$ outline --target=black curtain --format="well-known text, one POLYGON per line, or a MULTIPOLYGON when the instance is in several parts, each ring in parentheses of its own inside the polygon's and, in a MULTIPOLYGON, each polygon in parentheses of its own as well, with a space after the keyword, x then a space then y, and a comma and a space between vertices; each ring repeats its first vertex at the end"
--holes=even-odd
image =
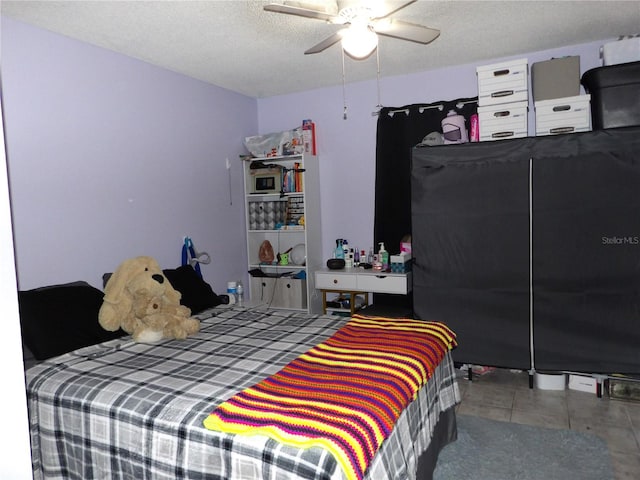
MULTIPOLYGON (((441 122, 451 109, 464 116, 468 129, 471 116, 477 112, 477 97, 473 97, 427 104, 414 104, 401 107, 385 107, 380 110, 377 125, 374 233, 374 247, 377 252, 378 242, 384 242, 387 250, 391 255, 399 252, 401 238, 412 233, 411 220, 411 161, 412 149, 431 132, 442 132, 441 122)), ((401 307, 405 309, 412 309, 412 294, 406 297, 393 295, 375 294, 374 301, 375 306, 384 305, 401 307)))

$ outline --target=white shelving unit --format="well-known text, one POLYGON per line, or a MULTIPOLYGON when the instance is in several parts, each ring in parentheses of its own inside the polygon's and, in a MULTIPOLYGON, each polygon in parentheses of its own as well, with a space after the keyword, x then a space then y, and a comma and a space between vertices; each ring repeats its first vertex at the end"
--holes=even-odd
POLYGON ((249 294, 251 301, 266 304, 273 308, 293 309, 314 313, 322 312, 322 301, 315 291, 315 271, 322 267, 320 197, 318 157, 303 154, 277 157, 253 158, 244 161, 246 236, 249 271, 260 270, 264 276, 250 276, 249 294), (286 265, 279 262, 277 256, 297 246, 296 252, 301 249, 300 245, 304 246, 304 262, 296 265, 291 257, 286 265), (274 263, 268 264, 261 262, 259 258, 260 247, 265 240, 269 241, 276 256, 274 263), (291 181, 282 189, 284 175, 297 177, 297 181, 291 181), (302 215, 304 220, 298 221, 302 215))

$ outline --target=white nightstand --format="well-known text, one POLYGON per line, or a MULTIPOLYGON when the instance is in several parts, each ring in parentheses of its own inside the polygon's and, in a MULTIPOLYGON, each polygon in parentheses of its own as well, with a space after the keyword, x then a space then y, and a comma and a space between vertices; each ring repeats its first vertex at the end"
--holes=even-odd
POLYGON ((411 272, 403 273, 395 273, 376 271, 372 269, 367 270, 358 267, 338 270, 332 270, 325 268, 315 271, 315 286, 322 292, 323 314, 327 311, 326 299, 327 293, 336 293, 350 296, 351 315, 355 312, 356 307, 355 296, 360 293, 365 293, 365 304, 368 304, 368 292, 405 295, 412 290, 411 272))

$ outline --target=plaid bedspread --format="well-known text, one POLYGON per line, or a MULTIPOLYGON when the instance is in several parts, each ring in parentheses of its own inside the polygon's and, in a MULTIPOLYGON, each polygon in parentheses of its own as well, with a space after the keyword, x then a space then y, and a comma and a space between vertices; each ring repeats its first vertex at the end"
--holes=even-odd
MULTIPOLYGON (((216 480, 295 479, 343 479, 342 470, 329 452, 318 447, 303 450, 281 444, 265 436, 239 436, 208 430, 202 424, 203 414, 240 391, 277 372, 301 354, 334 334, 348 320, 342 317, 310 315, 294 312, 264 311, 224 306, 201 316, 201 332, 183 341, 168 341, 155 345, 136 344, 127 337, 76 351, 47 361, 28 370, 27 377, 34 478, 83 479, 212 479, 216 480)), ((372 480, 413 479, 419 454, 426 449, 439 414, 460 400, 451 358, 448 353, 426 386, 419 391, 418 396, 401 415, 393 431, 374 458, 364 478, 372 480)))
POLYGON ((309 350, 275 374, 236 395, 216 408, 204 421, 205 427, 213 430, 248 435, 263 434, 287 444, 301 447, 320 446, 328 449, 336 458, 348 480, 360 480, 381 444, 391 432, 400 414, 415 398, 419 389, 423 387, 446 353, 455 345, 455 335, 442 323, 400 318, 396 319, 354 315, 349 322, 330 338, 309 350))

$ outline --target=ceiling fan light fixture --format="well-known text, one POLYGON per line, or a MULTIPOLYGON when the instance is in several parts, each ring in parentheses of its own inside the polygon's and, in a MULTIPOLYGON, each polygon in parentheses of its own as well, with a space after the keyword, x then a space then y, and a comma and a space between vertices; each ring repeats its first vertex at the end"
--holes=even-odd
POLYGON ((341 42, 343 50, 351 57, 358 60, 364 59, 370 56, 375 50, 378 44, 378 38, 376 33, 366 24, 361 25, 354 23, 352 23, 343 36, 341 42))

